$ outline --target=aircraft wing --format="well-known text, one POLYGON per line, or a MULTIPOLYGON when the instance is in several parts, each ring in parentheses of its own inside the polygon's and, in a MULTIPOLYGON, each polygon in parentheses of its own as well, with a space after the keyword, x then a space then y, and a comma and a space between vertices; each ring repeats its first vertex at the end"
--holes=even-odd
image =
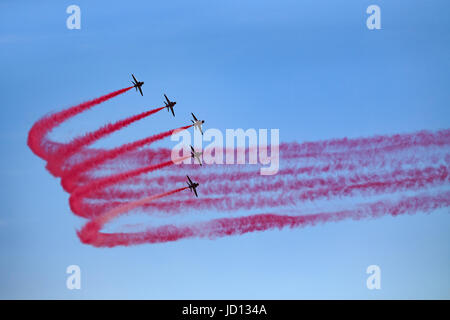
POLYGON ((196 197, 198 197, 198 195, 196 189, 197 188, 193 188, 194 194, 195 192, 196 197))
POLYGON ((141 94, 142 97, 143 95, 143 93, 140 86, 138 88, 141 94))
POLYGON ((135 82, 137 83, 137 81, 134 75, 132 73, 132 76, 135 82))
POLYGON ((164 95, 167 102, 168 103, 170 104, 170 101, 166 95, 165 93, 164 95))
POLYGON ((190 184, 192 184, 193 183, 189 177, 188 175, 187 178, 190 184))
POLYGON ((202 127, 200 126, 199 125, 199 129, 202 135, 203 135, 202 127))
POLYGON ((198 120, 193 113, 191 113, 195 121, 199 121, 198 120))
POLYGON ((194 148, 191 146, 190 147, 193 152, 195 152, 194 148))
POLYGON ((173 111, 173 106, 170 107, 170 108, 174 117, 175 117, 174 110, 173 111))

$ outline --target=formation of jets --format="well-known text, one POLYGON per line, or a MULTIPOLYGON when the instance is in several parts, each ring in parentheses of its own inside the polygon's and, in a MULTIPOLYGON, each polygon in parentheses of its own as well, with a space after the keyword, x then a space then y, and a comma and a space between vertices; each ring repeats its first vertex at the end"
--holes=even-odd
MULTIPOLYGON (((202 126, 205 121, 203 120, 198 120, 195 115, 191 113, 193 120, 190 121, 193 123, 194 130, 196 127, 201 133, 203 136, 202 126)), ((164 103, 166 109, 171 111, 175 118, 175 115, 173 107, 176 105, 176 101, 170 101, 166 94, 164 94, 165 99, 164 103)), ((191 192, 194 192, 195 196, 198 197, 197 191, 196 189, 200 184, 192 181, 188 175, 187 177, 188 180, 187 185, 191 192)), ((141 88, 144 83, 143 81, 138 81, 132 73, 132 79, 133 77, 132 83, 135 89, 140 92, 141 96, 143 96, 142 88, 141 88)), ((195 161, 195 158, 202 167, 202 162, 200 158, 203 152, 196 152, 192 145, 190 146, 191 150, 191 156, 195 161)))

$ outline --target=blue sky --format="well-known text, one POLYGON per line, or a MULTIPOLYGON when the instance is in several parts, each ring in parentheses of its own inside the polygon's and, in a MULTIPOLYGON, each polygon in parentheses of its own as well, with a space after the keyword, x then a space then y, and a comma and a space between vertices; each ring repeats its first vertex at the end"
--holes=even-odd
MULTIPOLYGON (((3 152, 0 162, 1 200, 0 223, 0 298, 86 299, 109 298, 185 299, 196 298, 264 298, 271 299, 328 298, 385 299, 398 298, 450 298, 450 249, 448 208, 433 213, 355 222, 350 221, 302 229, 263 232, 214 240, 188 240, 165 244, 108 249, 99 249, 81 244, 74 231, 84 223, 71 213, 68 206, 68 195, 45 169, 43 161, 31 153, 26 144, 27 134, 33 123, 43 115, 128 85, 131 71, 145 81, 143 98, 131 92, 108 102, 106 107, 82 115, 54 133, 62 139, 77 133, 80 127, 88 129, 161 104, 164 91, 177 102, 177 118, 171 120, 170 126, 184 125, 192 109, 216 128, 280 128, 280 141, 306 141, 342 137, 354 137, 449 128, 450 23, 447 16, 450 9, 448 1, 315 0, 301 1, 180 1, 117 3, 102 1, 5 1, 0 2, 0 82, 2 89, 0 115, 0 141, 3 152), (372 264, 380 265, 382 272, 382 290, 372 292, 366 288, 366 267, 372 264), (78 264, 82 272, 82 289, 69 291, 65 286, 67 265, 78 264), (366 9, 372 3, 381 7, 382 30, 369 31, 366 27, 366 9), (66 7, 72 4, 80 6, 82 14, 81 30, 67 30, 66 25, 66 7)), ((106 140, 104 144, 131 141, 168 128, 167 120, 149 121, 140 123, 106 140)))

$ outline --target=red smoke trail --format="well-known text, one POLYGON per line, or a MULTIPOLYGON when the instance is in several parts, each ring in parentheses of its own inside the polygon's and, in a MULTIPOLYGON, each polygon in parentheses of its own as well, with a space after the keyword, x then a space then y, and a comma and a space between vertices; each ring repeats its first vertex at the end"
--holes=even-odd
MULTIPOLYGON (((87 223, 82 230, 76 232, 80 238, 83 237, 89 240, 90 243, 94 245, 100 242, 103 234, 99 232, 104 225, 112 220, 117 217, 147 203, 176 193, 185 190, 189 187, 183 187, 167 192, 147 197, 134 202, 128 203, 118 206, 113 209, 94 219, 87 223)), ((119 239, 122 236, 117 235, 119 239)))
MULTIPOLYGON (((297 143, 281 143, 279 146, 280 157, 284 160, 298 160, 302 158, 310 158, 327 161, 341 161, 345 160, 366 159, 370 157, 380 157, 385 153, 392 154, 406 149, 422 147, 426 148, 431 147, 440 147, 450 145, 450 130, 446 129, 435 132, 422 131, 414 133, 398 135, 388 135, 363 138, 347 139, 347 138, 324 141, 297 143)), ((138 161, 138 163, 147 163, 148 159, 151 159, 159 154, 167 157, 171 155, 171 150, 167 149, 159 149, 158 151, 152 150, 144 150, 136 154, 130 154, 129 157, 134 161, 138 161)), ((223 152, 224 158, 226 153, 231 150, 224 148, 223 152)), ((244 153, 249 154, 249 148, 245 148, 244 153)), ((232 149, 236 155, 239 148, 232 149)), ((208 148, 203 149, 205 154, 208 148)), ((127 161, 126 156, 122 160, 127 161)), ((270 144, 267 149, 270 150, 270 144)))
MULTIPOLYGON (((421 181, 424 183, 438 182, 444 182, 448 180, 448 168, 442 165, 438 168, 430 167, 423 169, 415 169, 403 170, 399 169, 381 174, 372 173, 368 174, 356 174, 352 176, 347 175, 326 177, 327 178, 299 179, 292 174, 286 175, 286 173, 277 174, 269 183, 265 177, 253 172, 251 174, 245 173, 232 173, 233 179, 225 179, 209 180, 196 178, 202 181, 202 195, 209 196, 220 195, 241 194, 245 195, 250 193, 254 194, 264 192, 274 192, 278 191, 282 192, 297 191, 322 187, 326 187, 331 190, 342 190, 352 184, 358 186, 367 186, 372 183, 384 183, 385 185, 397 183, 400 181, 409 182, 417 184, 421 181), (236 181, 231 185, 230 180, 236 181), (209 184, 206 182, 213 182, 209 184)), ((172 181, 160 184, 156 183, 147 183, 144 188, 144 191, 135 190, 127 191, 114 189, 102 190, 95 192, 92 197, 99 199, 111 200, 116 199, 125 199, 130 200, 146 196, 150 190, 150 186, 156 188, 161 185, 169 185, 182 182, 187 178, 180 176, 172 181)))
POLYGON ((446 192, 435 195, 424 195, 407 197, 399 201, 382 201, 361 205, 354 209, 336 212, 330 212, 292 216, 273 214, 261 214, 235 218, 222 218, 190 225, 177 226, 167 225, 151 229, 145 232, 109 234, 99 232, 103 226, 102 221, 92 220, 85 225, 77 234, 82 242, 97 247, 103 247, 126 246, 147 243, 158 243, 196 237, 213 238, 235 235, 240 235, 251 232, 268 230, 276 228, 281 229, 287 227, 296 228, 332 222, 336 222, 349 219, 356 220, 381 217, 387 215, 396 216, 408 213, 413 214, 419 211, 427 212, 450 205, 450 192, 446 192))
MULTIPOLYGON (((260 176, 258 170, 247 170, 246 165, 224 166, 212 165, 203 167, 182 165, 171 167, 172 175, 153 178, 144 178, 139 175, 166 168, 171 165, 169 149, 149 150, 138 150, 142 147, 172 134, 173 130, 165 132, 109 150, 84 148, 96 141, 163 108, 154 109, 103 127, 78 137, 66 144, 51 141, 46 137, 53 129, 72 117, 98 104, 127 91, 129 87, 42 118, 30 129, 27 143, 34 153, 48 161, 47 168, 52 174, 62 177, 62 186, 71 193, 70 205, 74 213, 92 219, 77 233, 82 241, 97 246, 110 246, 171 241, 192 237, 216 237, 284 227, 299 227, 325 222, 403 214, 407 212, 428 211, 448 205, 450 192, 433 195, 410 196, 399 201, 387 200, 363 205, 345 211, 293 216, 273 214, 263 214, 233 218, 217 219, 190 225, 178 226, 168 225, 151 229, 147 232, 127 234, 108 234, 100 232, 104 225, 113 219, 138 207, 144 207, 146 213, 159 212, 179 213, 195 209, 229 211, 273 208, 277 211, 283 207, 323 199, 339 199, 345 197, 366 196, 416 191, 426 187, 436 187, 449 182, 448 167, 450 154, 435 154, 450 143, 450 130, 431 132, 425 131, 408 134, 390 135, 351 139, 336 139, 316 142, 296 143, 282 143, 279 147, 283 165, 278 175, 271 177, 260 176), (161 194, 151 195, 147 188, 169 187, 184 180, 185 171, 198 173, 196 179, 201 178, 202 197, 198 199, 181 194, 171 201, 157 201, 187 188, 181 188, 161 194), (113 175, 98 178, 98 174, 106 172, 113 175), (181 171, 184 175, 179 177, 173 173, 181 171), (430 168, 430 163, 439 166, 430 168), (441 164, 444 158, 447 165, 441 164), (122 173, 123 168, 130 170, 122 173), (406 170, 405 166, 413 167, 406 170), (137 199, 131 202, 122 202, 137 199)), ((238 152, 244 151, 247 159, 252 147, 242 149, 237 148, 222 150, 224 156, 231 150, 236 160, 238 152)), ((176 130, 188 129, 189 125, 176 130)))
POLYGON ((97 130, 76 138, 70 142, 62 146, 58 149, 58 153, 54 154, 49 160, 47 169, 56 176, 60 176, 62 174, 61 167, 68 157, 78 152, 81 148, 85 147, 114 132, 124 128, 133 123, 149 116, 165 108, 163 107, 159 107, 130 117, 111 124, 108 124, 97 130))
MULTIPOLYGON (((79 210, 80 204, 80 200, 85 197, 92 193, 107 187, 118 183, 139 175, 170 166, 176 163, 171 160, 166 162, 151 166, 146 167, 107 177, 98 179, 86 185, 75 189, 71 195, 69 201, 72 212, 84 216, 82 210, 79 210)), ((186 156, 178 160, 181 161, 191 156, 186 156)))
POLYGON ((285 144, 286 150, 298 156, 309 157, 313 157, 325 153, 327 154, 344 150, 349 151, 369 151, 373 153, 381 151, 394 151, 406 148, 421 146, 427 147, 432 145, 439 146, 448 145, 450 141, 450 130, 446 129, 436 132, 422 131, 413 133, 379 136, 364 138, 347 139, 349 138, 327 140, 315 142, 295 143, 285 144))
MULTIPOLYGON (((286 206, 295 206, 308 201, 315 201, 325 199, 329 200, 335 198, 340 198, 357 195, 364 196, 371 196, 384 193, 392 193, 407 190, 419 190, 425 186, 438 185, 443 182, 439 176, 431 180, 406 179, 397 181, 373 182, 361 185, 357 184, 352 184, 339 187, 330 188, 326 187, 310 190, 289 192, 275 195, 271 194, 267 195, 249 193, 249 197, 230 196, 214 197, 204 197, 197 199, 174 200, 169 202, 155 202, 151 203, 146 206, 146 212, 159 211, 157 212, 176 213, 181 211, 186 212, 191 210, 216 211, 227 211, 250 210, 268 208, 274 208, 286 206)), ((87 208, 82 208, 87 212, 87 208)))
MULTIPOLYGON (((294 166, 280 169, 274 178, 279 178, 285 176, 291 177, 301 175, 311 176, 312 175, 331 174, 343 171, 350 173, 362 168, 373 170, 380 170, 384 168, 389 167, 396 169, 406 165, 415 166, 421 162, 425 161, 431 164, 439 163, 444 158, 431 152, 424 155, 414 153, 410 155, 402 155, 401 159, 389 157, 387 154, 382 157, 369 157, 349 162, 343 160, 335 161, 328 163, 306 166, 294 166)), ((218 181, 232 181, 248 179, 263 178, 260 174, 258 165, 254 170, 240 171, 234 166, 224 166, 231 169, 235 168, 237 170, 226 170, 220 172, 217 165, 207 165, 201 167, 194 163, 193 165, 187 165, 181 164, 174 167, 165 176, 156 176, 151 178, 141 177, 130 179, 127 183, 135 185, 144 183, 147 187, 156 186, 162 186, 182 182, 185 180, 184 175, 176 175, 170 174, 176 171, 181 171, 184 173, 195 174, 196 178, 204 184, 209 182, 218 181)), ((78 179, 78 183, 82 185, 90 182, 94 179, 90 174, 85 174, 78 179)), ((170 151, 166 157, 161 157, 149 158, 146 163, 155 162, 152 160, 160 160, 170 158, 170 151)), ((450 157, 446 162, 446 166, 450 165, 450 157)), ((107 166, 108 170, 116 168, 112 166, 107 166)), ((141 150, 142 152, 147 154, 147 150, 141 150)), ((120 157, 120 162, 124 159, 120 157)), ((135 157, 137 153, 133 153, 135 157)), ((127 163, 131 166, 133 164, 127 163)))
POLYGON ((74 166, 63 175, 63 179, 62 184, 64 189, 69 192, 73 191, 74 185, 76 184, 78 177, 80 173, 85 172, 105 162, 105 161, 113 159, 121 155, 157 141, 161 140, 171 135, 174 131, 179 130, 184 130, 189 128, 193 125, 188 125, 177 129, 171 130, 158 134, 127 144, 121 146, 101 153, 93 158, 86 160, 79 164, 74 166))
MULTIPOLYGON (((215 194, 211 197, 204 196, 202 187, 202 197, 198 199, 179 199, 168 202, 152 202, 145 206, 147 212, 157 212, 175 213, 180 211, 187 212, 191 210, 207 210, 230 211, 281 207, 291 205, 296 205, 308 201, 313 201, 326 198, 354 196, 356 194, 366 196, 410 190, 416 190, 428 186, 436 186, 449 181, 447 168, 442 167, 438 169, 428 168, 423 171, 412 172, 402 176, 391 173, 385 175, 385 180, 375 177, 368 177, 360 181, 342 178, 321 183, 314 188, 307 183, 303 189, 295 184, 286 188, 276 185, 265 191, 278 191, 282 194, 265 195, 262 191, 249 190, 241 195, 230 196, 231 192, 218 191, 223 196, 219 197, 215 194), (393 179, 386 179, 392 175, 393 179)), ((80 196, 70 198, 72 212, 84 217, 94 217, 100 213, 111 209, 122 202, 113 201, 115 196, 120 195, 120 191, 116 193, 111 191, 111 197, 106 191, 99 199, 108 200, 106 204, 87 204, 83 202, 80 196)), ((146 197, 146 192, 142 192, 136 196, 146 197)))
POLYGON ((444 181, 448 181, 448 168, 442 166, 438 168, 433 168, 429 167, 424 169, 397 170, 381 174, 357 174, 350 176, 345 175, 336 177, 333 176, 325 178, 302 179, 279 177, 275 177, 272 182, 268 182, 263 178, 258 178, 258 182, 252 181, 237 181, 232 185, 228 182, 223 183, 219 182, 210 184, 202 188, 202 194, 207 195, 215 195, 219 194, 223 195, 253 193, 270 192, 281 191, 279 192, 297 191, 322 187, 332 190, 341 190, 350 185, 355 185, 362 189, 377 183, 389 185, 403 181, 410 181, 417 184, 421 181, 424 183, 437 180, 444 181))
POLYGON ((27 143, 31 150, 38 156, 44 159, 48 156, 47 151, 43 147, 43 143, 46 136, 49 133, 56 127, 65 121, 84 111, 85 111, 99 104, 119 95, 124 93, 132 88, 133 86, 118 90, 95 99, 82 103, 78 105, 53 114, 51 114, 37 121, 30 130, 27 143))
POLYGON ((188 187, 183 187, 174 190, 159 194, 143 198, 134 202, 126 203, 113 209, 94 219, 98 223, 103 225, 109 222, 115 218, 120 215, 128 212, 134 209, 152 201, 163 198, 181 191, 188 189, 188 187))
MULTIPOLYGON (((445 146, 450 144, 450 130, 442 130, 435 133, 424 131, 413 134, 389 136, 379 136, 375 138, 343 139, 337 139, 329 143, 322 141, 318 142, 292 143, 284 143, 280 144, 280 157, 285 161, 292 159, 297 161, 303 157, 307 158, 312 157, 318 160, 335 163, 346 161, 358 161, 361 165, 365 165, 363 161, 368 163, 383 162, 386 154, 391 156, 397 152, 412 148, 416 148, 421 147, 426 148, 435 146, 440 147, 445 146), (328 145, 335 146, 340 146, 342 150, 332 152, 325 147, 328 145), (388 145, 389 140, 398 143, 395 145, 388 145), (355 149, 354 146, 359 146, 361 149, 355 149), (365 145, 362 141, 366 143, 374 143, 365 145)), ((156 150, 142 150, 121 155, 121 160, 125 162, 132 160, 134 164, 147 164, 152 161, 158 163, 170 157, 172 151, 168 149, 160 148, 156 150)), ((102 154, 104 150, 90 150, 88 156, 97 156, 102 154)), ((186 170, 186 165, 177 166, 177 170, 186 170)), ((205 170, 194 165, 190 170, 205 170)), ((250 148, 246 148, 244 153, 248 154, 250 148)), ((113 163, 110 169, 116 169, 113 163)), ((224 156, 228 149, 223 149, 224 156)))

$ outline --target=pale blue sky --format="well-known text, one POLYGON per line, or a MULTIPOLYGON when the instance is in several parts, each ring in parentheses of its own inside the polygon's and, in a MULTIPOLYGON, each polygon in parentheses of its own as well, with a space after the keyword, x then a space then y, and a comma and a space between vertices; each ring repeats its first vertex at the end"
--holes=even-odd
MULTIPOLYGON (((75 233, 84 221, 70 213, 67 194, 45 169, 45 164, 28 149, 25 139, 32 124, 43 115, 128 85, 131 71, 144 81, 144 98, 131 92, 109 102, 107 107, 69 123, 59 136, 75 134, 81 128, 93 128, 105 122, 136 113, 161 103, 164 91, 177 102, 177 118, 171 119, 170 126, 182 125, 193 109, 216 128, 279 128, 281 141, 300 141, 449 128, 450 6, 448 1, 315 0, 291 1, 137 1, 120 3, 108 1, 19 1, 5 0, 0 3, 0 84, 2 88, 0 115, 1 170, 0 253, 0 298, 146 298, 150 299, 231 298, 277 299, 320 298, 450 298, 450 217, 446 208, 433 213, 357 222, 344 222, 303 229, 264 232, 213 240, 188 240, 172 243, 108 249, 99 249, 81 244, 75 233), (65 286, 66 266, 78 264, 82 271, 82 291, 69 291, 65 286), (365 286, 367 265, 378 264, 382 270, 382 291, 369 291, 365 286), (380 5, 382 14, 382 30, 370 31, 365 27, 366 9, 371 4, 380 5), (82 13, 81 30, 67 30, 65 9, 71 4, 80 5, 82 13)), ((109 142, 124 143, 168 128, 168 122, 149 121, 135 125, 109 142)))

